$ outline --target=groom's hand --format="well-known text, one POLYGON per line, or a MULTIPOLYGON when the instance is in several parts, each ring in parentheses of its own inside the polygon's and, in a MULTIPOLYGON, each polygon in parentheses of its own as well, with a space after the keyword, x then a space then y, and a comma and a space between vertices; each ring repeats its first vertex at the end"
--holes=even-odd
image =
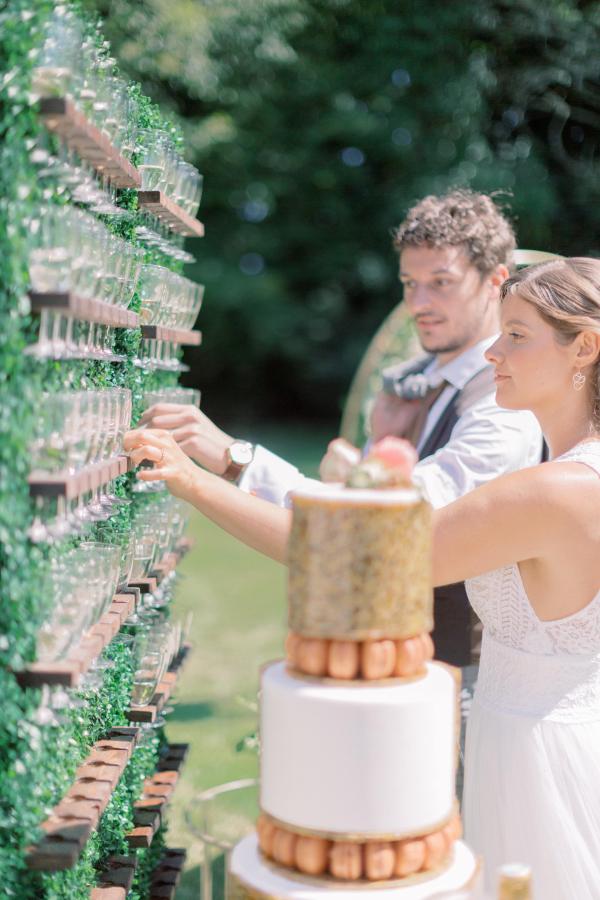
POLYGON ((158 403, 146 410, 140 420, 139 426, 168 431, 179 446, 181 450, 205 468, 217 475, 223 474, 227 468, 226 451, 234 439, 220 429, 200 410, 194 406, 184 404, 158 403))
POLYGON ((390 435, 403 436, 409 432, 420 409, 420 400, 407 400, 381 392, 376 396, 370 419, 370 436, 375 443, 390 435))
POLYGON ((319 469, 320 477, 323 482, 345 482, 351 470, 361 459, 361 451, 342 438, 337 438, 329 443, 327 451, 321 461, 319 469))

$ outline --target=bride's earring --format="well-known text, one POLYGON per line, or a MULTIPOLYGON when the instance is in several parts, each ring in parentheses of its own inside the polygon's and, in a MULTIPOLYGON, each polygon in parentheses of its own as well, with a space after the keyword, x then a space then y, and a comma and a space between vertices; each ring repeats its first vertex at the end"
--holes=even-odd
POLYGON ((583 388, 586 380, 586 376, 579 371, 573 375, 572 381, 574 390, 579 391, 583 388))

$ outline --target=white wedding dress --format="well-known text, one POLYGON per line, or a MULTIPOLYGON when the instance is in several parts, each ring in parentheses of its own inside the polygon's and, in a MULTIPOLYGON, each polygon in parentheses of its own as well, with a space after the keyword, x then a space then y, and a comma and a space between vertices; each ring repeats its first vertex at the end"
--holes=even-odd
MULTIPOLYGON (((483 857, 487 889, 495 896, 496 867, 507 862, 522 862, 532 865, 534 900, 600 900, 600 590, 585 608, 563 619, 543 622, 537 617, 528 600, 516 563, 467 581, 467 594, 484 627, 480 669, 467 727, 463 808, 467 843, 483 857)), ((585 463, 600 476, 600 441, 576 446, 558 460, 585 463)))

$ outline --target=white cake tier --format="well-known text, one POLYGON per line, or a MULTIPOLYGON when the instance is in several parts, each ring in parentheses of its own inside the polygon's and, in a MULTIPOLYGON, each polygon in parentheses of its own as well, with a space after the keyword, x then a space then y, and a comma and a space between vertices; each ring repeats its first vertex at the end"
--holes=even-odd
POLYGON ((357 884, 336 883, 332 880, 324 881, 320 884, 314 879, 300 875, 293 877, 265 861, 260 852, 255 834, 251 834, 242 840, 233 850, 229 865, 229 882, 228 899, 233 900, 245 900, 256 897, 264 897, 270 900, 327 900, 326 894, 338 900, 385 900, 395 898, 399 900, 432 900, 445 892, 475 889, 478 873, 478 863, 469 848, 461 841, 455 844, 453 861, 447 869, 431 877, 410 876, 402 886, 397 881, 388 886, 381 882, 371 885, 361 882, 357 884))
POLYGON ((453 813, 457 738, 457 684, 451 670, 438 663, 428 664, 426 676, 413 681, 382 683, 325 683, 293 675, 283 661, 264 667, 261 680, 261 806, 264 812, 290 826, 322 834, 390 838, 422 834, 440 828, 453 813))

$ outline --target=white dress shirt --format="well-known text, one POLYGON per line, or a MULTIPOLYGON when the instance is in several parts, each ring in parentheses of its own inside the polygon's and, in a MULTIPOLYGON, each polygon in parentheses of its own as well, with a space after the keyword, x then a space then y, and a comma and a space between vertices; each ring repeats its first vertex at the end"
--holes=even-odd
MULTIPOLYGON (((457 421, 446 445, 417 464, 414 471, 414 478, 433 507, 438 508, 446 505, 471 490, 502 474, 537 464, 540 460, 542 437, 539 424, 531 412, 501 409, 495 402, 495 388, 469 408, 457 421)), ((240 488, 282 506, 288 505, 288 494, 304 486, 315 487, 321 483, 305 476, 294 466, 258 444, 252 462, 245 470, 239 483, 240 488)), ((424 430, 417 449, 421 448, 450 401, 485 364, 484 351, 495 341, 493 337, 483 340, 442 367, 434 359, 424 372, 428 374, 438 373, 448 384, 429 410, 424 430)))

